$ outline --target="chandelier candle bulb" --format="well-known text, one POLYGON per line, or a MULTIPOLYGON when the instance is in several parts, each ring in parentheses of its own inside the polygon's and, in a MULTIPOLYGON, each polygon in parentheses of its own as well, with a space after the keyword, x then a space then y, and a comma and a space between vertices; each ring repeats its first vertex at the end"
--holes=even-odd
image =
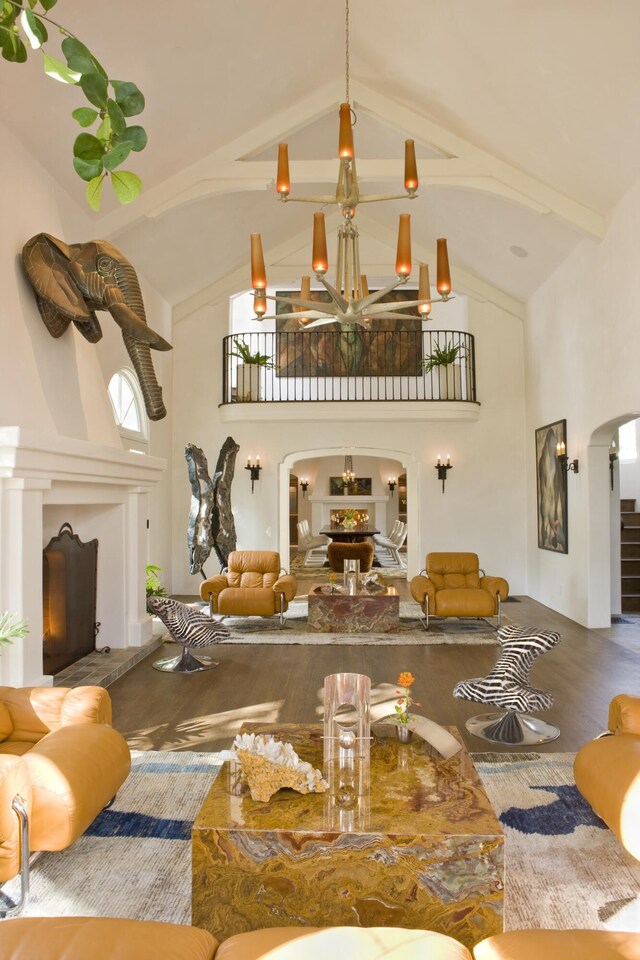
POLYGON ((315 273, 322 274, 326 273, 328 268, 328 260, 325 221, 324 213, 314 213, 313 239, 312 260, 312 267, 315 273))
POLYGON ((340 119, 339 132, 339 144, 338 153, 340 159, 347 158, 353 159, 354 155, 354 150, 353 135, 351 119, 351 108, 349 103, 341 103, 339 110, 340 119))
POLYGON ((405 189, 410 193, 415 192, 418 186, 418 180, 417 165, 415 151, 415 145, 412 139, 405 140, 405 170, 404 181, 405 189))
POLYGON ((289 195, 291 185, 290 180, 288 151, 288 143, 280 143, 278 147, 277 186, 277 191, 283 199, 289 195))
POLYGON ((437 290, 444 298, 450 293, 452 288, 447 248, 447 242, 445 238, 437 238, 437 290))
POLYGON ((428 264, 420 263, 419 274, 419 283, 418 300, 427 300, 430 302, 419 305, 418 309, 420 314, 426 317, 430 314, 432 310, 429 271, 428 264))
POLYGON ((441 466, 442 464, 441 456, 442 455, 438 454, 436 464, 436 466, 441 466))
POLYGON ((399 214, 399 223, 396 266, 396 275, 399 277, 409 277, 411 273, 411 247, 410 224, 410 214, 399 214))
POLYGON ((265 290, 267 285, 266 276, 266 271, 264 261, 261 238, 261 234, 251 234, 251 264, 252 286, 254 290, 265 290))
POLYGON ((451 459, 450 455, 447 455, 446 461, 446 465, 448 466, 451 466, 451 459))

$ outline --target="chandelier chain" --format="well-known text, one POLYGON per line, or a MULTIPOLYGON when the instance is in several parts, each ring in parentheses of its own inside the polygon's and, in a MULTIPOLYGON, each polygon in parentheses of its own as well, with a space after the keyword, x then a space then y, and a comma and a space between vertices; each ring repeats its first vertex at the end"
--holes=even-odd
POLYGON ((350 73, 349 44, 349 0, 345 0, 345 69, 346 89, 345 102, 350 103, 349 85, 350 73))

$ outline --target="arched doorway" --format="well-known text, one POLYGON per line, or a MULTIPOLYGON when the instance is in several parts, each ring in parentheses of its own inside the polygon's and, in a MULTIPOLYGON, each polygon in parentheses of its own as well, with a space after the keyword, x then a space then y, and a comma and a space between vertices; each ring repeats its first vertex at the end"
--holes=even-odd
POLYGON ((619 583, 615 584, 615 577, 619 575, 620 541, 620 508, 619 477, 614 469, 613 491, 611 485, 610 449, 612 441, 620 426, 639 417, 640 412, 632 411, 608 420, 592 432, 587 453, 588 511, 588 548, 587 552, 588 574, 588 597, 587 626, 591 628, 610 627, 611 614, 619 612, 619 583))
MULTIPOLYGON (((403 467, 406 478, 407 522, 410 531, 419 530, 419 465, 411 452, 383 448, 339 446, 302 450, 289 453, 284 457, 279 467, 279 550, 281 558, 289 557, 291 540, 289 526, 289 496, 290 474, 296 463, 302 460, 326 457, 345 456, 383 458, 398 461, 403 467)), ((407 549, 407 571, 416 571, 420 565, 419 543, 416 535, 408 538, 407 549)))

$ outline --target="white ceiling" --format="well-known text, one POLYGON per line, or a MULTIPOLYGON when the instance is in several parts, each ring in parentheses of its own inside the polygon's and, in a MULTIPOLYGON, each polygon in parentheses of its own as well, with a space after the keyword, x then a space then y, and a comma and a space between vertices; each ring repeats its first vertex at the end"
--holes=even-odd
MULTIPOLYGON (((400 190, 404 137, 416 138, 419 158, 445 158, 453 154, 415 134, 423 117, 593 211, 606 215, 638 176, 640 162, 640 62, 636 53, 640 28, 640 4, 635 0, 611 0, 607 3, 559 0, 407 0, 400 6, 384 0, 351 0, 351 81, 398 103, 398 121, 357 104, 356 155, 362 159, 397 159, 400 190)), ((187 168, 265 123, 267 132, 234 159, 274 160, 277 140, 286 135, 293 160, 329 160, 337 154, 337 113, 329 105, 306 117, 295 108, 325 85, 344 78, 344 0, 326 0, 321 7, 309 0, 228 0, 224 3, 185 0, 169 14, 150 0, 115 0, 101 5, 65 0, 51 12, 91 47, 113 77, 134 80, 146 95, 147 107, 140 119, 149 132, 149 147, 130 164, 143 178, 145 196, 160 195, 169 176, 190 184, 187 168), (270 120, 290 108, 290 136, 270 120)), ((418 200, 359 208, 360 231, 388 244, 391 270, 398 211, 411 211, 414 243, 431 251, 437 236, 448 237, 455 288, 455 266, 524 301, 586 235, 558 211, 543 214, 501 196, 422 181, 418 200), (513 256, 512 245, 526 250, 527 257, 513 256)), ((248 263, 248 233, 262 231, 265 255, 293 235, 311 233, 311 205, 279 205, 272 190, 242 188, 240 192, 194 198, 150 219, 142 197, 128 209, 95 219, 95 236, 108 233, 171 303, 179 304, 248 263)), ((79 93, 43 77, 37 55, 24 66, 2 63, 0 117, 80 204, 84 188, 71 168, 71 145, 77 129, 69 114, 83 100, 79 93)), ((337 165, 333 181, 316 185, 313 192, 333 192, 337 165)), ((391 183, 365 185, 388 193, 391 183)), ((305 183, 294 192, 311 193, 312 185, 305 183)))

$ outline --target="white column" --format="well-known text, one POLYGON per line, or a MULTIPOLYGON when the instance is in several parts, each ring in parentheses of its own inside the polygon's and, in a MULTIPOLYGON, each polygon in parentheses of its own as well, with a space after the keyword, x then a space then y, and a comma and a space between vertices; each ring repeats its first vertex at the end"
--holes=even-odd
POLYGON ((12 686, 51 686, 54 678, 43 675, 43 592, 42 569, 43 534, 43 492, 51 487, 51 482, 43 479, 10 478, 0 481, 2 489, 0 524, 0 540, 3 546, 3 565, 0 581, 1 594, 0 612, 8 611, 28 620, 29 634, 22 640, 16 640, 12 646, 4 648, 0 661, 0 671, 3 683, 12 686), (33 556, 40 558, 37 564, 33 563, 33 556))
POLYGON ((145 587, 147 556, 147 540, 148 494, 146 488, 132 488, 127 496, 125 531, 125 549, 124 554, 126 558, 125 581, 127 646, 140 646, 149 641, 152 635, 152 620, 146 610, 146 592, 145 587))

